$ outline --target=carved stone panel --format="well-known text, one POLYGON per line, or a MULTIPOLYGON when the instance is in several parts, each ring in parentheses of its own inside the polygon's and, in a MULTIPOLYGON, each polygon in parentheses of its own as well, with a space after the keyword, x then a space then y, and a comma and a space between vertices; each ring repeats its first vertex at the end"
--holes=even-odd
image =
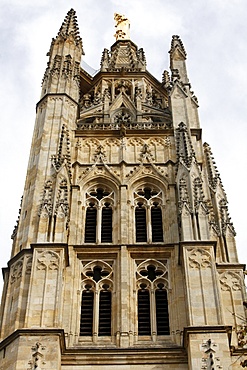
POLYGON ((58 251, 48 250, 34 250, 34 266, 32 280, 33 281, 30 299, 30 308, 28 318, 29 325, 52 327, 56 326, 59 316, 60 307, 62 269, 61 258, 63 254, 62 250, 58 251))
POLYGON ((223 271, 219 271, 219 279, 220 283, 222 304, 223 310, 224 324, 231 325, 233 328, 232 341, 232 345, 237 346, 239 341, 238 336, 238 332, 243 324, 243 319, 245 316, 244 307, 242 303, 244 299, 244 292, 245 290, 243 278, 241 276, 239 271, 229 271, 231 270, 223 271))
POLYGON ((213 247, 184 247, 184 261, 186 281, 188 296, 188 310, 190 321, 190 325, 217 325, 221 323, 221 314, 219 302, 219 294, 216 282, 217 276, 213 261, 213 247))

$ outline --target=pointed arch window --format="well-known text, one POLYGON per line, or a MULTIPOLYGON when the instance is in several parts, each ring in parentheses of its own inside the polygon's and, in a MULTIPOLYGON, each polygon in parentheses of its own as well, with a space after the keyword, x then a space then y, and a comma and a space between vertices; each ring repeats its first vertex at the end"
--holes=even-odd
POLYGON ((153 340, 156 336, 163 335, 170 335, 169 321, 168 300, 167 292, 168 286, 168 275, 167 266, 160 261, 152 260, 148 260, 139 264, 137 268, 137 294, 138 336, 151 336, 153 340))
POLYGON ((102 187, 95 187, 97 188, 90 189, 90 191, 86 193, 86 208, 85 231, 85 238, 84 236, 85 243, 112 243, 112 228, 113 216, 114 194, 110 189, 102 187))
POLYGON ((134 194, 135 202, 135 236, 136 242, 163 242, 163 231, 162 208, 162 194, 160 190, 154 188, 148 187, 139 188, 134 194))
POLYGON ((113 282, 112 280, 113 276, 112 267, 107 263, 103 261, 95 261, 85 265, 82 272, 82 291, 80 325, 80 336, 93 336, 96 341, 98 337, 105 336, 111 336, 112 326, 112 294, 113 282))

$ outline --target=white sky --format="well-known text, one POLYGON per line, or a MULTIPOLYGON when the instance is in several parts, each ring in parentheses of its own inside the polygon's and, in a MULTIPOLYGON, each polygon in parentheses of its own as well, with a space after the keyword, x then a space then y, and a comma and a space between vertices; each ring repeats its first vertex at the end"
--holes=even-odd
POLYGON ((1 0, 0 25, 0 103, 1 120, 0 151, 1 178, 0 188, 0 267, 5 267, 10 256, 11 242, 10 237, 17 218, 20 201, 23 190, 35 117, 35 106, 39 99, 41 90, 41 82, 48 59, 47 55, 52 37, 56 36, 67 12, 73 7, 76 11, 85 53, 84 61, 95 69, 99 68, 103 49, 111 46, 115 40, 113 36, 115 32, 113 16, 115 12, 125 14, 131 22, 131 38, 139 47, 143 47, 146 54, 148 70, 160 81, 164 69, 169 69, 169 53, 172 34, 180 35, 187 52, 187 68, 192 88, 198 98, 200 120, 203 133, 203 140, 210 144, 228 197, 230 214, 237 233, 237 244, 240 262, 247 263, 247 244, 245 211, 247 207, 245 192, 247 181, 247 88, 247 21, 247 0, 99 0, 20 0, 1 0))

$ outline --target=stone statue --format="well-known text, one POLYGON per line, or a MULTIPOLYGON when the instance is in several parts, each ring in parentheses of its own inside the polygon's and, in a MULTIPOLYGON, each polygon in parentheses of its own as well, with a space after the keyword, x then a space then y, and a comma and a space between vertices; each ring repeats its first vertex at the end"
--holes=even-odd
POLYGON ((117 13, 114 14, 114 19, 116 22, 116 23, 115 27, 117 28, 116 33, 114 36, 116 37, 116 40, 129 40, 130 38, 130 23, 128 19, 123 15, 121 15, 117 13))

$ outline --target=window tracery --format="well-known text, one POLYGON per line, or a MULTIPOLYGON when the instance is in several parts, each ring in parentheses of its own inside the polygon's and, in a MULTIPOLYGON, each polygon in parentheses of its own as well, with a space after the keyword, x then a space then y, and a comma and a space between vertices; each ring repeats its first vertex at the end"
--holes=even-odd
POLYGON ((83 268, 82 273, 82 278, 81 287, 82 291, 81 306, 80 329, 80 336, 93 336, 95 340, 99 336, 111 336, 111 328, 112 316, 111 312, 113 284, 113 271, 111 265, 101 260, 97 260, 86 264, 83 268))
POLYGON ((152 186, 144 186, 137 189, 134 193, 135 215, 135 228, 136 242, 163 242, 163 237, 162 204, 163 203, 161 190, 152 186))
POLYGON ((85 233, 85 243, 112 243, 112 225, 113 217, 114 197, 114 193, 109 187, 103 187, 97 186, 90 189, 86 194, 86 210, 85 233))
POLYGON ((169 287, 168 276, 168 267, 163 263, 156 260, 147 260, 140 263, 137 267, 136 275, 137 291, 138 323, 138 336, 151 336, 153 340, 158 335, 170 335, 169 322, 168 300, 167 291, 169 287))

